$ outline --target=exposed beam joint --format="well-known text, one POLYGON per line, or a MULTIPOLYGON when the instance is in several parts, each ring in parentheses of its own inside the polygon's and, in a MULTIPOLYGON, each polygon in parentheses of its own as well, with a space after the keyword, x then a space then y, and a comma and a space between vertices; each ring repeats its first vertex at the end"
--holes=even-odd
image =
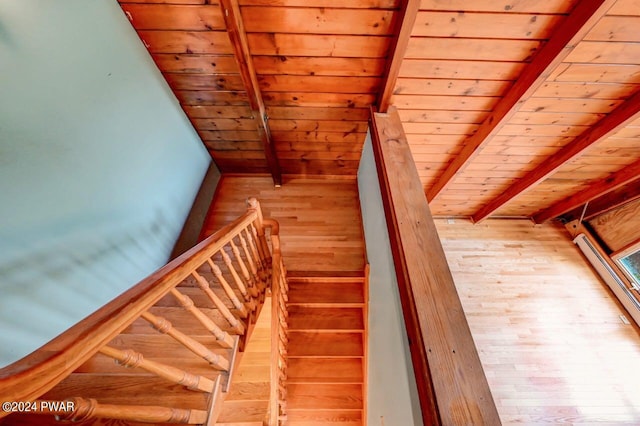
POLYGON ((553 35, 525 68, 514 84, 506 93, 483 122, 474 134, 465 139, 461 152, 452 161, 426 194, 430 203, 464 170, 471 160, 480 153, 486 144, 510 119, 520 108, 523 103, 541 86, 556 67, 569 55, 576 45, 609 9, 614 4, 616 0, 585 0, 578 3, 570 14, 560 25, 553 35))
POLYGON ((275 186, 280 186, 282 182, 281 170, 279 164, 276 151, 272 139, 265 107, 257 79, 239 6, 238 0, 221 0, 220 3, 227 30, 240 71, 241 78, 246 89, 253 118, 256 123, 257 130, 262 141, 268 166, 275 186))
POLYGON ((473 221, 478 222, 485 218, 517 196, 545 179, 566 163, 578 157, 588 148, 594 144, 610 136, 636 119, 640 118, 640 90, 597 123, 576 138, 508 188, 496 198, 473 215, 473 221))
POLYGON ((400 9, 397 13, 398 18, 396 26, 395 37, 395 42, 392 47, 387 62, 384 77, 384 83, 378 95, 377 105, 380 112, 386 112, 390 104, 390 99, 393 93, 401 64, 404 58, 413 27, 415 23, 421 1, 419 0, 403 0, 400 9))
POLYGON ((372 142, 400 296, 423 416, 423 424, 428 425, 500 425, 500 420, 448 265, 423 189, 397 110, 392 106, 387 113, 372 113, 372 142))
POLYGON ((533 215, 533 220, 537 223, 542 223, 549 219, 556 217, 586 203, 610 192, 626 184, 640 179, 640 159, 630 165, 594 183, 588 188, 557 203, 533 215))

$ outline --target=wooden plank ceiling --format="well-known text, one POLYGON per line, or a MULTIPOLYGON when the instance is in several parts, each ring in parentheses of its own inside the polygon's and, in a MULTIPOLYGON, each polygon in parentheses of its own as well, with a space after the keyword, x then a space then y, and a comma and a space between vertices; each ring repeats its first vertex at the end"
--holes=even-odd
POLYGON ((370 105, 385 111, 390 104, 399 111, 433 214, 444 216, 470 216, 477 221, 490 216, 532 217, 539 222, 570 212, 595 198, 619 204, 618 198, 629 198, 623 188, 636 187, 640 175, 640 73, 640 2, 636 0, 199 0, 120 0, 121 5, 223 173, 270 174, 278 185, 282 175, 355 176, 365 135, 370 105))

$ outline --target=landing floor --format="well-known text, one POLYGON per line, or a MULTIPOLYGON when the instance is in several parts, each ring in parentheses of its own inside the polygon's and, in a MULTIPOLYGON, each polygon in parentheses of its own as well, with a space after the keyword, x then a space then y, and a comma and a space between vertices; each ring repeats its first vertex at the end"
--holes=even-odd
POLYGON ((287 178, 281 188, 274 188, 271 177, 245 177, 223 176, 219 184, 213 203, 204 226, 205 235, 208 235, 239 216, 245 211, 245 200, 250 197, 255 197, 261 202, 264 215, 269 216, 279 221, 281 228, 282 253, 289 271, 317 272, 330 271, 343 273, 352 271, 355 276, 362 276, 364 269, 364 247, 357 185, 355 179, 319 179, 287 178))

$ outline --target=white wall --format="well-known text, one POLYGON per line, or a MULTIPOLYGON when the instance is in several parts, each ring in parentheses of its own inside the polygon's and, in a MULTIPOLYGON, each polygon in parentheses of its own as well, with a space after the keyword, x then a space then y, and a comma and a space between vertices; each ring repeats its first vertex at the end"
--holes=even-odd
POLYGON ((14 361, 42 345, 165 263, 178 235, 211 159, 116 1, 63 0, 1 0, 0 11, 0 366, 14 361))
POLYGON ((371 426, 422 425, 422 417, 401 307, 393 261, 371 141, 370 133, 366 139, 358 173, 358 183, 368 261, 370 265, 369 299, 369 331, 368 354, 369 369, 368 380, 368 413, 367 424, 371 426))

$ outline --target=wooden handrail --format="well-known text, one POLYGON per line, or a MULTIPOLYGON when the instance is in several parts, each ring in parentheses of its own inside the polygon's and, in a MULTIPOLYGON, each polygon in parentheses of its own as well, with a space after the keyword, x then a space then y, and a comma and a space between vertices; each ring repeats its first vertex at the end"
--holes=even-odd
POLYGON ((148 423, 171 423, 194 424, 203 424, 207 418, 207 412, 202 410, 172 408, 160 406, 133 406, 105 404, 100 404, 94 399, 72 398, 64 401, 47 401, 39 400, 35 402, 40 409, 33 412, 34 414, 49 415, 55 415, 60 420, 67 420, 78 422, 98 418, 107 418, 119 420, 143 422, 148 423))
POLYGON ((270 219, 262 219, 263 227, 271 229, 271 244, 272 248, 271 279, 271 345, 270 380, 269 426, 281 426, 286 419, 286 386, 285 388, 287 364, 286 356, 288 339, 286 321, 288 316, 286 302, 288 298, 287 291, 286 273, 281 256, 278 222, 270 219))
POLYGON ((127 291, 37 350, 12 364, 0 369, 0 401, 26 401, 33 400, 51 389, 96 353, 171 290, 228 243, 243 229, 262 217, 256 202, 245 214, 144 279, 127 291))

